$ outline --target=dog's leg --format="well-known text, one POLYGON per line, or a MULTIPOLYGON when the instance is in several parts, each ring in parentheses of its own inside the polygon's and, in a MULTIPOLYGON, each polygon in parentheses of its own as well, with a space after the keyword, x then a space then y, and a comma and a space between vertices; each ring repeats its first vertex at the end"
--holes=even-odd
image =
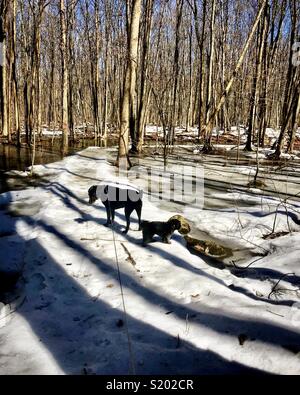
POLYGON ((133 208, 129 207, 131 208, 126 207, 125 209, 126 225, 126 229, 122 232, 125 234, 127 234, 129 230, 130 224, 130 216, 133 210, 133 208))
POLYGON ((171 244, 171 241, 170 240, 172 235, 166 235, 162 238, 162 242, 167 244, 171 244))
POLYGON ((109 205, 105 205, 107 216, 107 222, 103 225, 107 226, 111 225, 112 221, 111 223, 111 212, 110 207, 109 205))
POLYGON ((136 208, 136 212, 138 217, 139 227, 139 231, 141 231, 142 230, 141 225, 141 219, 142 205, 142 201, 140 205, 140 206, 136 208))
POLYGON ((153 236, 155 235, 147 230, 143 230, 143 246, 146 246, 148 242, 149 243, 153 241, 153 236))
POLYGON ((143 220, 141 228, 142 226, 143 242, 143 246, 145 247, 147 243, 153 241, 153 237, 155 233, 155 229, 154 231, 153 228, 150 222, 146 221, 144 221, 143 220))
POLYGON ((113 224, 114 223, 115 215, 115 210, 113 209, 111 209, 111 223, 113 224))

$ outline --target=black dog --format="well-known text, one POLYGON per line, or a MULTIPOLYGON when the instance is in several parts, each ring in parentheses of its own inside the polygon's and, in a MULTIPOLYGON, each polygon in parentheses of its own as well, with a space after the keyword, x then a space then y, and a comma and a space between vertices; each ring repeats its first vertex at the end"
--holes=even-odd
POLYGON ((159 235, 162 239, 162 242, 165 243, 170 244, 171 237, 175 231, 181 229, 181 224, 179 220, 175 219, 171 219, 170 221, 164 222, 152 221, 154 222, 146 221, 142 221, 141 226, 143 233, 143 244, 144 246, 148 243, 152 241, 155 234, 159 235))
POLYGON ((114 222, 115 212, 116 209, 125 208, 126 225, 125 234, 128 232, 130 225, 130 216, 135 209, 138 217, 139 225, 139 230, 141 230, 141 223, 142 201, 142 191, 125 185, 117 184, 95 185, 91 187, 88 192, 89 196, 89 203, 92 204, 98 199, 100 198, 106 209, 107 217, 107 221, 105 225, 108 226, 114 222))

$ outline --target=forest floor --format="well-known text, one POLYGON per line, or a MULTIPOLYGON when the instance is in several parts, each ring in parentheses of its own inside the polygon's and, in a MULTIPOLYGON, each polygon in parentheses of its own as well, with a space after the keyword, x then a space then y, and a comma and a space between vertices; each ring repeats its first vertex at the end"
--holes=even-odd
MULTIPOLYGON (((111 163, 114 153, 112 149, 88 148, 59 162, 35 166, 34 172, 39 181, 36 185, 23 190, 6 192, 0 195, 0 270, 22 269, 23 273, 14 292, 2 295, 0 303, 0 374, 156 374, 253 373, 300 374, 300 252, 299 189, 298 172, 289 164, 281 168, 261 167, 260 178, 263 182, 261 188, 248 186, 255 173, 255 165, 235 164, 213 157, 202 160, 187 151, 182 152, 180 158, 171 157, 167 172, 163 172, 162 160, 153 156, 136 162, 135 171, 120 179, 111 163), (92 206, 88 204, 88 187, 104 180, 130 181, 144 190, 143 220, 168 220, 173 214, 181 214, 191 223, 191 237, 217 243, 230 249, 231 255, 221 259, 190 251, 180 233, 174 233, 171 246, 157 240, 146 247, 142 247, 142 233, 137 231, 137 220, 133 220, 128 235, 122 233, 125 221, 123 209, 117 212, 114 230, 103 226, 106 219, 104 206, 99 202, 92 206), (193 200, 193 191, 187 194, 184 203, 180 198, 168 199, 161 190, 180 173, 185 165, 185 176, 197 186, 198 201, 193 200), (127 316, 126 320, 120 286, 121 279, 127 316), (149 171, 153 177, 149 187, 149 171)), ((20 177, 30 177, 28 172, 19 172, 20 177)))

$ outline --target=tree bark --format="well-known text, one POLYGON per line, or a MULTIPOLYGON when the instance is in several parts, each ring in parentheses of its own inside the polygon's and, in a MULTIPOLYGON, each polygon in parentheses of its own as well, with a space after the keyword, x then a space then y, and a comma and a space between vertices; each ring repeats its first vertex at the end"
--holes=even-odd
MULTIPOLYGON (((212 90, 213 72, 214 63, 215 45, 215 24, 216 4, 216 0, 213 0, 212 3, 211 17, 210 28, 210 42, 209 65, 208 75, 207 88, 207 95, 206 108, 205 123, 208 124, 213 105, 213 94, 212 90)), ((208 153, 211 149, 211 140, 212 130, 206 129, 204 149, 203 150, 208 153)))
POLYGON ((66 15, 66 9, 64 0, 60 0, 60 13, 61 35, 61 42, 60 46, 61 54, 61 61, 62 83, 62 92, 61 96, 62 110, 62 119, 61 123, 63 136, 62 137, 62 150, 65 154, 68 149, 69 122, 68 99, 68 80, 67 57, 67 38, 66 15))
POLYGON ((140 154, 142 151, 144 140, 144 134, 146 119, 147 107, 148 109, 150 90, 148 84, 147 77, 149 62, 149 56, 150 36, 152 25, 153 8, 154 4, 154 0, 146 0, 145 11, 144 23, 143 24, 144 28, 142 40, 142 50, 140 68, 140 85, 138 105, 136 125, 135 133, 133 133, 132 151, 140 154))
POLYGON ((138 56, 139 31, 141 12, 141 0, 133 0, 131 9, 130 24, 128 28, 129 35, 128 40, 129 50, 126 68, 125 78, 121 109, 121 118, 119 142, 118 161, 127 158, 128 164, 130 164, 128 153, 129 143, 129 127, 135 124, 135 113, 136 97, 135 93, 136 89, 136 72, 138 56))
POLYGON ((7 104, 8 106, 7 97, 7 58, 6 54, 7 44, 7 18, 8 4, 7 0, 1 0, 0 5, 0 39, 1 49, 0 47, 1 53, 0 57, 1 59, 1 97, 2 129, 2 133, 4 137, 8 137, 8 111, 7 104))
POLYGON ((296 96, 298 96, 298 99, 295 100, 294 109, 292 115, 292 121, 291 126, 292 124, 292 129, 290 139, 288 145, 287 152, 292 153, 294 148, 294 145, 296 137, 296 133, 298 129, 299 125, 299 121, 300 107, 300 86, 298 86, 297 92, 296 96))
POLYGON ((264 12, 264 17, 261 21, 257 39, 257 49, 255 74, 253 78, 252 89, 250 101, 250 107, 248 123, 248 131, 247 140, 245 148, 246 151, 252 151, 252 139, 254 135, 256 127, 257 111, 258 111, 259 97, 260 86, 263 62, 263 56, 265 52, 265 47, 264 47, 266 43, 265 39, 267 32, 267 3, 265 3, 264 12))
POLYGON ((175 126, 177 120, 176 113, 177 95, 179 79, 179 70, 180 72, 179 63, 179 54, 180 32, 182 17, 183 4, 183 0, 176 0, 176 19, 175 42, 174 56, 173 65, 173 78, 174 78, 173 82, 172 103, 172 108, 170 116, 169 129, 170 134, 169 139, 169 144, 174 145, 175 135, 175 126))
POLYGON ((287 74, 286 79, 286 85, 285 90, 284 101, 282 110, 281 123, 281 129, 277 144, 274 155, 271 156, 272 158, 279 159, 281 155, 284 146, 285 138, 293 107, 297 101, 297 84, 299 85, 296 68, 293 64, 293 46, 297 32, 298 24, 297 0, 290 0, 291 8, 291 24, 290 45, 289 62, 287 74))

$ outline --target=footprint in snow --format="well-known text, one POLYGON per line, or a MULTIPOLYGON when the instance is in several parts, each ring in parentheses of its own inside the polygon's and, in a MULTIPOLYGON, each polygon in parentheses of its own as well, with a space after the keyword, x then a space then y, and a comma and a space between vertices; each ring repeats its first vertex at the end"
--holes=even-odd
POLYGON ((40 291, 44 290, 47 286, 45 282, 45 277, 40 273, 36 273, 31 277, 29 281, 29 285, 31 286, 36 290, 40 291))

